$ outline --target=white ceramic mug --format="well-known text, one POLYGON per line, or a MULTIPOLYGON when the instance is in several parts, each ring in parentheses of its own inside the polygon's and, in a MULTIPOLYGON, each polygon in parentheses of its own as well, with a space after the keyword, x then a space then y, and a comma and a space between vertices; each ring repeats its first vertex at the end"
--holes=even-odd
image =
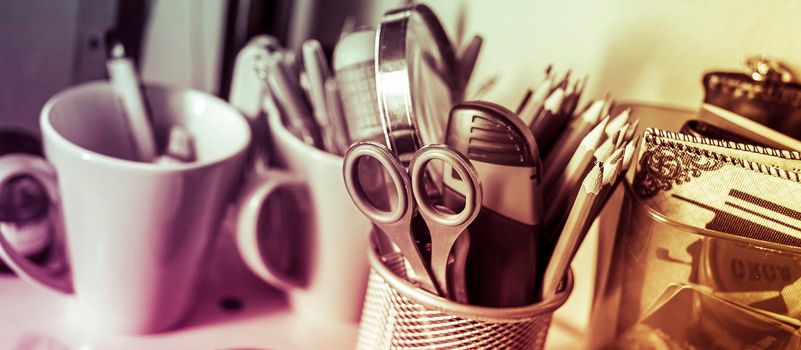
POLYGON ((324 323, 357 323, 360 317, 369 269, 366 254, 371 223, 353 204, 344 185, 342 170, 343 158, 320 150, 305 144, 284 127, 276 113, 269 113, 269 124, 274 146, 273 155, 289 170, 271 170, 253 177, 247 181, 240 198, 237 233, 237 244, 243 260, 253 272, 267 282, 287 292, 293 309, 305 322, 324 323))
POLYGON ((49 100, 42 111, 40 123, 47 160, 19 155, 0 157, 0 184, 19 173, 31 174, 44 184, 53 203, 50 211, 57 236, 63 236, 67 247, 69 274, 55 275, 27 261, 0 235, 0 255, 21 277, 40 285, 71 295, 77 304, 77 318, 97 329, 110 329, 126 333, 149 333, 166 329, 181 321, 194 299, 195 287, 208 260, 219 221, 240 177, 250 139, 248 123, 236 110, 220 99, 197 91, 171 89, 158 86, 146 86, 146 93, 152 112, 157 140, 164 141, 171 125, 182 125, 193 135, 198 161, 181 164, 161 164, 133 162, 130 139, 116 98, 107 82, 94 82, 63 90, 49 100))

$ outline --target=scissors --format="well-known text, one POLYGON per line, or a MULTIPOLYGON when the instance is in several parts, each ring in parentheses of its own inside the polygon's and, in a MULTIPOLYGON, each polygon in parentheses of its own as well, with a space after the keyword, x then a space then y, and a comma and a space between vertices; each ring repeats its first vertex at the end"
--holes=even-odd
POLYGON ((344 168, 344 177, 346 186, 351 197, 359 210, 390 238, 410 265, 415 275, 415 281, 424 289, 432 293, 449 298, 447 268, 449 256, 455 242, 479 213, 483 193, 477 172, 468 159, 451 147, 444 145, 430 145, 422 147, 414 153, 410 163, 408 172, 397 157, 385 145, 371 141, 361 141, 354 144, 345 155, 344 168), (425 181, 426 167, 433 160, 439 160, 451 166, 466 185, 464 208, 458 213, 453 213, 437 207, 426 194, 425 181), (367 197, 359 179, 358 162, 363 158, 374 158, 387 173, 396 193, 394 205, 387 211, 377 208, 367 197), (431 263, 427 265, 412 235, 411 224, 416 206, 428 227, 431 235, 431 263))

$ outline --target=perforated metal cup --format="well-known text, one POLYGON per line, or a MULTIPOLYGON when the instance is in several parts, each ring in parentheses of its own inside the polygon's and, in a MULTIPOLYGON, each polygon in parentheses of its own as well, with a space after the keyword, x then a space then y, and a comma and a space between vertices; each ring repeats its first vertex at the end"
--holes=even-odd
POLYGON ((357 349, 371 350, 382 349, 540 349, 544 347, 553 312, 565 302, 573 288, 572 270, 568 273, 563 288, 555 297, 529 306, 509 308, 493 308, 460 304, 431 294, 407 282, 403 260, 400 255, 380 256, 373 249, 369 249, 369 260, 371 269, 366 297, 361 320, 357 349))

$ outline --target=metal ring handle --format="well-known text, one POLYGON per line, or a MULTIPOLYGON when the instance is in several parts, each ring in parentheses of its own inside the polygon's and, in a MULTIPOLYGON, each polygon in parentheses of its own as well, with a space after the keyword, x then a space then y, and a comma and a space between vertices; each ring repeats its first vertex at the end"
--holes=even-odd
POLYGON ((412 192, 422 214, 433 221, 445 226, 454 227, 462 225, 471 221, 478 215, 483 197, 482 187, 477 171, 466 157, 451 147, 444 145, 426 145, 416 152, 410 163, 410 170, 412 182, 412 192), (425 182, 426 167, 431 160, 440 160, 450 165, 467 185, 467 193, 465 193, 465 206, 458 214, 446 214, 437 209, 426 195, 425 182))
MULTIPOLYGON (((400 221, 411 209, 411 185, 405 169, 398 159, 393 155, 387 147, 379 143, 371 141, 360 141, 351 146, 344 158, 344 167, 343 172, 346 187, 352 200, 363 214, 376 223, 389 224, 400 221), (390 176, 397 194, 397 201, 395 206, 386 211, 376 208, 367 197, 361 183, 357 183, 359 178, 358 163, 364 156, 376 159, 390 176)), ((374 174, 375 177, 381 174, 374 174)))

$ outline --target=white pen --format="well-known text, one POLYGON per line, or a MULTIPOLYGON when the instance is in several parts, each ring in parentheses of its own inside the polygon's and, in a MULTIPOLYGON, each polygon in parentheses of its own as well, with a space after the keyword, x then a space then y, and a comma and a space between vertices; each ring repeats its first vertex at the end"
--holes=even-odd
POLYGON ((285 67, 282 63, 282 58, 280 53, 273 53, 264 58, 260 63, 263 73, 272 94, 277 102, 283 109, 288 128, 298 137, 306 143, 316 147, 321 144, 320 137, 315 123, 307 107, 298 94, 300 93, 301 89, 288 71, 291 68, 285 67))
POLYGON ((325 88, 327 108, 331 127, 333 132, 335 144, 338 150, 337 154, 344 155, 349 147, 351 143, 350 137, 348 133, 346 121, 344 114, 344 110, 339 92, 339 88, 335 78, 331 77, 325 81, 325 88))
POLYGON ((153 128, 140 87, 137 73, 131 60, 126 57, 124 46, 118 42, 113 47, 106 65, 113 91, 121 100, 129 129, 140 161, 149 162, 156 160, 158 153, 153 128))
POLYGON ((308 88, 314 116, 322 138, 322 146, 324 150, 334 153, 337 152, 333 132, 330 126, 331 122, 328 114, 326 101, 325 82, 331 75, 329 68, 320 44, 317 40, 306 40, 302 46, 302 54, 305 72, 308 79, 308 88))

